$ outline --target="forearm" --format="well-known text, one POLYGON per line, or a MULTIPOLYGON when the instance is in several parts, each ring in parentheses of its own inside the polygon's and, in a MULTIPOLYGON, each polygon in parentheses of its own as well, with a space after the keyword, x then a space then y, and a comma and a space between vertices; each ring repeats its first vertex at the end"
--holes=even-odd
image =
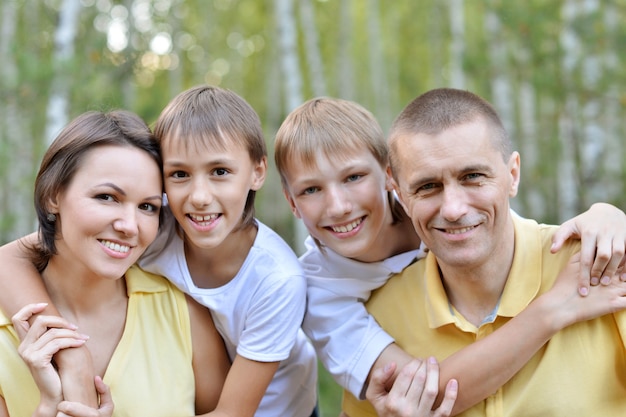
POLYGON ((544 298, 539 298, 532 303, 524 310, 495 332, 457 352, 443 361, 440 366, 439 394, 436 405, 442 400, 447 382, 453 378, 457 379, 459 385, 458 396, 453 411, 453 415, 460 413, 488 397, 515 375, 530 359, 564 324, 558 322, 552 313, 551 306, 544 298))
POLYGON ((55 355, 54 359, 58 366, 58 370, 62 385, 64 400, 69 401, 77 402, 98 409, 98 399, 94 383, 95 373, 90 353, 86 346, 81 347, 61 350, 55 355))
MULTIPOLYGON (((27 248, 37 243, 37 234, 32 234, 20 240, 12 242, 0 247, 0 260, 4 266, 0 273, 0 285, 3 289, 0 293, 0 306, 9 316, 13 316, 23 307, 28 304, 39 303, 48 303, 45 309, 38 314, 60 316, 59 312, 53 304, 39 273, 28 257, 27 248)), ((79 402, 93 407, 97 405, 97 397, 94 385, 94 375, 91 357, 87 348, 83 346, 78 348, 60 350, 54 357, 63 386, 63 393, 66 400, 79 402)), ((31 324, 35 316, 30 320, 31 324)))
POLYGON ((52 305, 49 296, 38 271, 28 257, 27 247, 35 244, 37 240, 36 234, 32 234, 22 239, 14 241, 0 247, 0 261, 4 267, 0 270, 0 287, 4 289, 0 293, 0 308, 10 317, 17 313, 21 308, 28 304, 45 302, 50 305, 42 312, 47 315, 59 315, 58 311, 52 305))

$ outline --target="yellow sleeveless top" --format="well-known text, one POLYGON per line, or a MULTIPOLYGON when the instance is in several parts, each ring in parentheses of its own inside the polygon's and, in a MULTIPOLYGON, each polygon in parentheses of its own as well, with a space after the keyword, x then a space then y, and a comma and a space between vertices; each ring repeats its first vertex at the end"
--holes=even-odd
MULTIPOLYGON (((148 273, 134 266, 125 274, 129 301, 124 332, 107 368, 103 381, 110 386, 115 407, 113 417, 133 417, 146 416, 155 417, 190 416, 195 415, 195 388, 192 364, 192 350, 189 313, 184 294, 177 289, 165 278, 148 273)), ((16 352, 19 341, 9 318, 0 312, 0 395, 4 398, 11 417, 30 417, 39 403, 39 392, 26 365, 16 352)))

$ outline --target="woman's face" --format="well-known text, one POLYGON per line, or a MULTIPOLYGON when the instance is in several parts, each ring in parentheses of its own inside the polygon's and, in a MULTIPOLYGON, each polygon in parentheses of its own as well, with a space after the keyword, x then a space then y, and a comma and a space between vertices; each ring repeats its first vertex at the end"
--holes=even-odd
POLYGON ((68 187, 49 203, 49 211, 57 215, 57 253, 50 262, 64 261, 65 267, 70 264, 74 272, 95 275, 110 279, 120 278, 139 257, 156 236, 159 224, 159 215, 162 199, 162 186, 159 166, 144 150, 129 146, 106 145, 95 147, 86 153, 68 187))

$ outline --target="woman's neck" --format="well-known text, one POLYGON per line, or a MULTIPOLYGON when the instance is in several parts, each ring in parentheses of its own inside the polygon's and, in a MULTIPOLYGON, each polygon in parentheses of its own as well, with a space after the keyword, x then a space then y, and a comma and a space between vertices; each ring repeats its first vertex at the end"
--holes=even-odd
POLYGON ((82 265, 76 265, 55 254, 41 274, 51 300, 59 312, 68 319, 72 317, 78 318, 84 315, 89 315, 93 314, 104 306, 110 303, 117 305, 127 301, 126 283, 124 278, 112 280, 91 275, 82 265))

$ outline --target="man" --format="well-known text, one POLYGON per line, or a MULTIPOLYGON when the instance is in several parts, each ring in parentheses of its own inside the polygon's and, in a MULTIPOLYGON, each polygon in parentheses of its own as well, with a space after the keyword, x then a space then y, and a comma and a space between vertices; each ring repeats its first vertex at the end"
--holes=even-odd
MULTIPOLYGON (((550 254, 551 238, 556 228, 513 216, 508 201, 517 194, 520 177, 520 155, 512 150, 510 141, 497 114, 490 104, 472 93, 451 89, 437 89, 420 96, 406 107, 396 120, 390 134, 391 164, 397 192, 418 233, 430 251, 426 259, 416 263, 394 277, 369 300, 368 309, 400 346, 414 356, 424 358, 433 356, 440 360, 495 331, 553 285, 558 274, 580 248, 579 242, 569 242, 556 254, 550 254)), ((464 412, 463 416, 624 416, 626 412, 626 312, 615 312, 623 307, 623 291, 617 294, 614 313, 572 325, 556 333, 511 380, 485 400, 464 412)), ((374 412, 367 403, 360 403, 348 395, 343 405, 350 416, 355 417, 374 412)))

